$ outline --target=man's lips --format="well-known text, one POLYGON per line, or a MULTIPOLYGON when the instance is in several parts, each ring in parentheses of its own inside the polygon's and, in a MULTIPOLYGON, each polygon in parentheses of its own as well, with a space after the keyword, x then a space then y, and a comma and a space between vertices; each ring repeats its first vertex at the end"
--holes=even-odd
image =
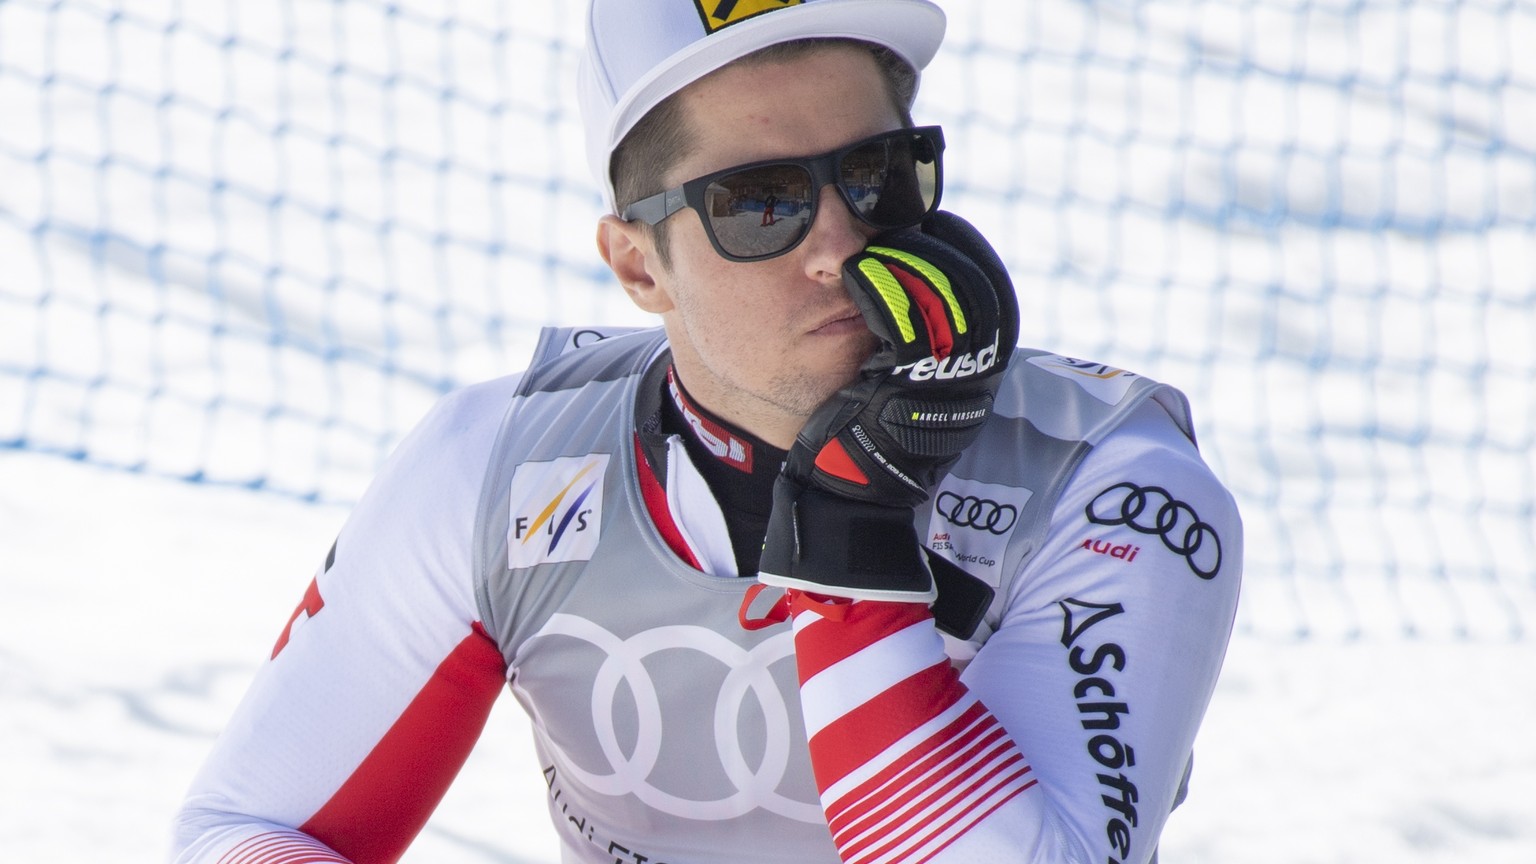
POLYGON ((836 313, 822 320, 811 332, 815 333, 830 332, 843 332, 855 329, 866 329, 860 312, 856 308, 836 313))

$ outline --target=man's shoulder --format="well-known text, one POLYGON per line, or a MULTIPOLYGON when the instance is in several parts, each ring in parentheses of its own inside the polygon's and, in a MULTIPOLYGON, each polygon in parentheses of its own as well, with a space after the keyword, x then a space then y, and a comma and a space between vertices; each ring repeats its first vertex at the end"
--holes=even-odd
POLYGON ((455 445, 466 439, 487 439, 493 437, 503 417, 517 395, 525 373, 515 373, 452 389, 438 398, 413 431, 412 437, 430 446, 455 445))
POLYGON ((636 356, 648 357, 665 344, 658 330, 630 328, 545 328, 528 366, 522 371, 451 389, 439 397, 411 432, 412 443, 433 448, 470 440, 493 441, 521 400, 534 393, 571 389, 587 383, 609 381, 622 377, 636 356))
POLYGON ((544 327, 522 379, 520 393, 548 392, 579 387, 589 383, 609 381, 635 374, 666 345, 662 328, 604 327, 544 327))
POLYGON ((999 416, 1023 422, 1053 438, 1097 443, 1147 400, 1155 401, 1185 436, 1193 439, 1193 426, 1187 399, 1176 389, 1139 373, 1110 364, 1032 348, 1016 348, 1005 382, 997 397, 995 411, 999 416))
POLYGON ((1118 404, 1135 388, 1158 383, 1136 372, 1092 359, 1085 359, 1035 348, 1021 347, 1015 349, 1009 372, 1016 380, 1038 387, 1053 387, 1077 390, 1108 406, 1118 404))

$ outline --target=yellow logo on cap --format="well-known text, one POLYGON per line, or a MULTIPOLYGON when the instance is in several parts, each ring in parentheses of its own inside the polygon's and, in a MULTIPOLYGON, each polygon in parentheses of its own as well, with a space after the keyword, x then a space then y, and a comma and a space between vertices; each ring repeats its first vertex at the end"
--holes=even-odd
POLYGON ((712 33, 730 25, 765 12, 802 4, 805 0, 694 0, 706 31, 712 33))

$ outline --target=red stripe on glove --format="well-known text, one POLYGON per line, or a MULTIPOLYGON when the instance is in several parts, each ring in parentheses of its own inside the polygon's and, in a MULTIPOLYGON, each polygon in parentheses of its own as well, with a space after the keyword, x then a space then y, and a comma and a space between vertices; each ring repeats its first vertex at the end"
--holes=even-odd
POLYGON ((925 280, 901 267, 885 261, 887 267, 906 290, 921 313, 934 359, 942 360, 951 355, 954 346, 953 336, 945 301, 925 280))

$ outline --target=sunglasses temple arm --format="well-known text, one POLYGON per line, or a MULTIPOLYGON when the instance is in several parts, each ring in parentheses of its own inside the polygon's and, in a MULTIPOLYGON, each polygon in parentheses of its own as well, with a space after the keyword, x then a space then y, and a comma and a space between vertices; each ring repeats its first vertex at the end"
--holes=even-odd
POLYGON ((685 195, 681 186, 635 201, 623 210, 621 217, 624 221, 640 221, 652 225, 657 224, 686 206, 685 195))

